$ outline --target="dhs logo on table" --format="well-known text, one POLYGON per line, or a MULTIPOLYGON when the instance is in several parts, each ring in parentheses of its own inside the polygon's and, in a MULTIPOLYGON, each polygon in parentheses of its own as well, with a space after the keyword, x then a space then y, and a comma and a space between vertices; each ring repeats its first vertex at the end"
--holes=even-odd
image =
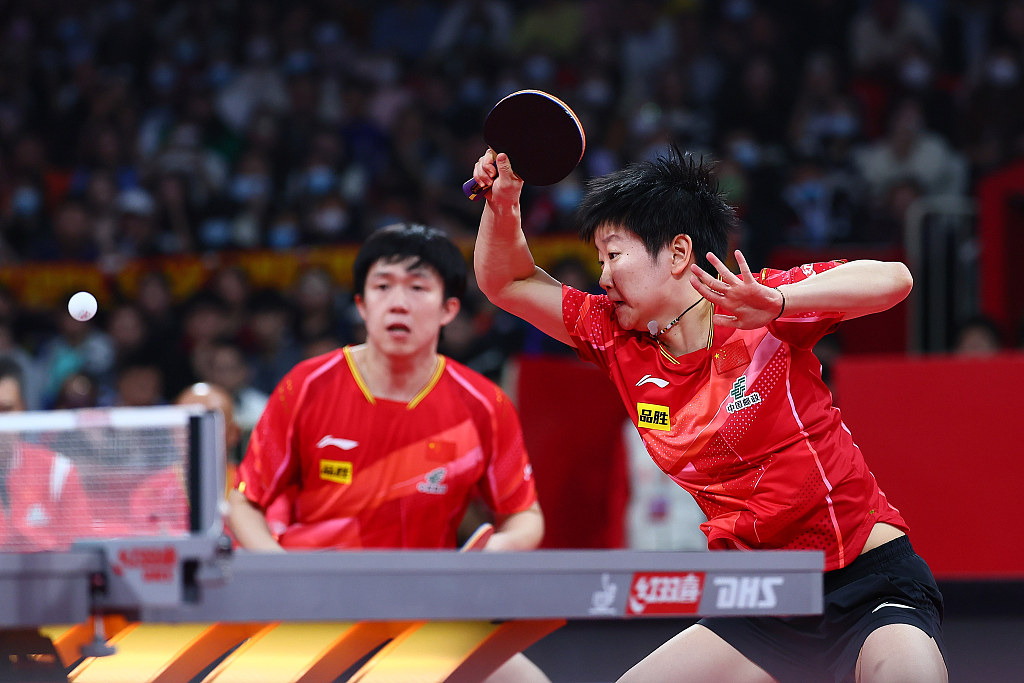
POLYGON ((781 576, 772 576, 732 576, 714 577, 712 582, 717 590, 715 605, 717 609, 734 609, 738 610, 759 609, 770 609, 779 605, 775 589, 783 585, 785 579, 781 576))
POLYGON ((627 602, 626 614, 662 614, 666 615, 693 614, 697 612, 703 590, 704 572, 671 572, 669 573, 638 573, 634 575, 627 602))

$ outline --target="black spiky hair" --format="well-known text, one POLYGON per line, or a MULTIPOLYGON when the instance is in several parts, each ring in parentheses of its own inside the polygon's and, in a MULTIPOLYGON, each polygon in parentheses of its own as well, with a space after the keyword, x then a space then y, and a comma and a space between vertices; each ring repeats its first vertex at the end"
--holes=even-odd
POLYGON ((697 264, 711 273, 715 272, 706 259, 709 250, 724 261, 729 235, 736 225, 735 211, 724 199, 719 190, 712 159, 702 156, 698 159, 672 145, 668 152, 653 160, 634 163, 621 170, 589 181, 577 213, 580 239, 591 243, 599 227, 606 225, 619 225, 638 235, 652 259, 679 234, 689 235, 692 241, 697 264))
POLYGON ((468 269, 465 258, 457 246, 445 232, 435 228, 413 223, 399 223, 378 229, 364 242, 356 256, 353 268, 354 292, 363 296, 367 276, 370 269, 379 259, 389 263, 399 262, 411 257, 416 258, 413 268, 425 264, 436 271, 444 283, 444 296, 461 298, 465 292, 468 269))

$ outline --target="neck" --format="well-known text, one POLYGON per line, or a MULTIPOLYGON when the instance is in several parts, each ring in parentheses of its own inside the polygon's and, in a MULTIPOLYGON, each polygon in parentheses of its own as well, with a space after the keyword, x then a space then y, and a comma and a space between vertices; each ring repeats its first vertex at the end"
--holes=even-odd
POLYGON ((351 348, 352 356, 370 392, 374 397, 382 399, 407 402, 416 396, 427 384, 435 371, 440 360, 435 347, 408 355, 398 355, 388 354, 371 344, 365 344, 351 348))
POLYGON ((711 320, 712 304, 703 299, 698 299, 693 309, 683 315, 677 323, 656 336, 657 341, 676 357, 707 348, 711 329, 711 320))

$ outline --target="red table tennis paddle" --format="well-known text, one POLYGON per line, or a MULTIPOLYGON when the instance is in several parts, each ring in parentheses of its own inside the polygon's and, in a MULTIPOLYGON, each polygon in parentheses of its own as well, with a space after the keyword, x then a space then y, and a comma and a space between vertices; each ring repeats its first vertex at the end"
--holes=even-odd
MULTIPOLYGON (((498 102, 489 113, 484 123, 483 133, 485 142, 495 154, 503 152, 509 156, 513 170, 525 183, 539 186, 550 185, 561 181, 579 164, 585 149, 585 133, 577 116, 564 102, 545 92, 537 90, 523 90, 509 94, 498 102)), ((488 190, 471 179, 462 186, 468 199, 475 200, 488 190)))
POLYGON ((495 532, 495 528, 490 522, 485 522, 479 526, 465 543, 460 547, 460 552, 464 552, 481 551, 491 537, 495 532))

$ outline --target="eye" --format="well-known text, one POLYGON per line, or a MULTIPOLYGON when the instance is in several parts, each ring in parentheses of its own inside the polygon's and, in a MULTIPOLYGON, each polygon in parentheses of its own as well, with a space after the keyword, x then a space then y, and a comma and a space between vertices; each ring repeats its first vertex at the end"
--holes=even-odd
POLYGON ((619 255, 621 255, 617 252, 609 252, 608 254, 608 258, 609 260, 613 260, 619 255))

